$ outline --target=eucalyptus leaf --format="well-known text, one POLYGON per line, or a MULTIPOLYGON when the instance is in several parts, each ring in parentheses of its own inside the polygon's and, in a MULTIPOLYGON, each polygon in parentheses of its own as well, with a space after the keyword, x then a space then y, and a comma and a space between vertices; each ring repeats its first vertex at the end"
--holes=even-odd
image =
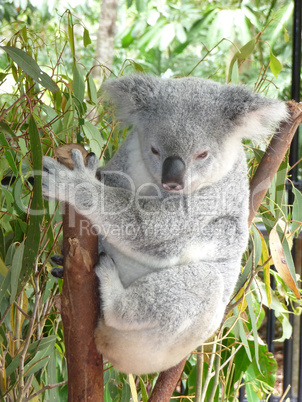
POLYGON ((302 221, 302 195, 300 191, 298 190, 293 186, 292 188, 293 194, 294 192, 295 197, 292 209, 292 219, 293 221, 291 225, 291 229, 292 233, 296 232, 297 230, 301 231, 302 221))
POLYGON ((84 27, 83 39, 83 43, 84 47, 87 47, 90 43, 91 45, 91 39, 89 33, 89 31, 85 28, 84 27))
POLYGON ((24 249, 24 240, 17 248, 13 257, 12 264, 11 288, 10 303, 12 304, 14 301, 17 294, 19 278, 22 266, 24 249))
POLYGON ((92 76, 90 75, 88 75, 87 79, 88 95, 90 100, 93 104, 97 104, 98 97, 97 96, 97 90, 92 76))
POLYGON ((73 87, 73 92, 76 98, 82 103, 84 99, 85 88, 85 84, 83 76, 78 65, 79 64, 75 64, 73 72, 73 82, 72 89, 73 87))
POLYGON ((27 74, 36 82, 52 92, 60 91, 57 85, 48 75, 48 74, 41 70, 41 69, 35 60, 25 52, 21 49, 9 46, 0 46, 11 58, 12 60, 16 62, 21 69, 27 74))
POLYGON ((42 152, 39 132, 33 116, 30 116, 29 125, 29 131, 31 151, 32 158, 35 175, 34 179, 35 181, 31 206, 29 213, 29 223, 25 245, 23 262, 21 271, 18 292, 24 286, 28 278, 33 272, 37 257, 40 243, 40 237, 41 231, 40 227, 42 223, 44 210, 43 210, 42 187, 42 152))
POLYGON ((14 156, 8 143, 6 139, 5 134, 8 134, 14 136, 14 134, 11 130, 9 126, 4 122, 0 122, 0 143, 4 149, 4 154, 10 166, 10 167, 15 175, 18 176, 18 170, 16 165, 14 156))
POLYGON ((272 72, 277 79, 278 77, 278 76, 282 69, 282 65, 281 63, 271 51, 270 56, 270 62, 269 66, 272 72))

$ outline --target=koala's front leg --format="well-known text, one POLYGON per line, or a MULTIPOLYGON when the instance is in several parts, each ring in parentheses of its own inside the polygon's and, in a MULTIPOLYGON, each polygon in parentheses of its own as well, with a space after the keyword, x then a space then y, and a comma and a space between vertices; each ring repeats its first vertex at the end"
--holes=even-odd
POLYGON ((94 205, 97 210, 97 200, 95 195, 97 194, 96 186, 98 183, 95 177, 98 161, 94 154, 88 154, 86 167, 81 152, 76 149, 72 149, 71 154, 74 166, 73 171, 60 163, 49 157, 43 157, 43 164, 42 187, 43 196, 48 199, 54 199, 62 202, 66 202, 76 207, 77 211, 83 215, 87 215, 87 209, 91 209, 94 205))

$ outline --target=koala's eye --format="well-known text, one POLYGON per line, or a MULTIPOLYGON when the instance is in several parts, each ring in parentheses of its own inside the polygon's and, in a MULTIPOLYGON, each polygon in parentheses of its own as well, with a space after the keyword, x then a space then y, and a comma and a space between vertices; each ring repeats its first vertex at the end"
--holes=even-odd
POLYGON ((196 156, 196 160, 201 160, 206 159, 208 155, 208 151, 205 151, 201 153, 196 156))
POLYGON ((158 151, 153 147, 151 147, 151 151, 154 155, 159 156, 160 155, 158 151))

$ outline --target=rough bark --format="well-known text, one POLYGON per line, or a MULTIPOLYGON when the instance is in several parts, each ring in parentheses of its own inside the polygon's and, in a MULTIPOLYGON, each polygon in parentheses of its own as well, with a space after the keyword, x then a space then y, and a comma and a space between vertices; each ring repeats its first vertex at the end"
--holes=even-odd
MULTIPOLYGON (((290 146, 292 140, 300 123, 302 122, 302 105, 290 100, 288 104, 291 117, 290 121, 281 125, 279 134, 273 137, 266 152, 263 157, 250 183, 250 206, 249 223, 250 225, 270 185, 272 180, 278 169, 290 146)), ((150 397, 148 402, 169 402, 173 392, 181 376, 185 362, 185 360, 176 366, 168 370, 161 373, 150 397)))
POLYGON ((182 374, 186 362, 186 358, 177 365, 167 370, 160 373, 155 386, 150 397, 149 396, 148 402, 169 402, 175 389, 178 382, 182 374))
MULTIPOLYGON (((90 222, 75 212, 71 206, 64 204, 63 224, 64 274, 63 288, 61 298, 61 314, 63 323, 68 375, 68 402, 103 402, 103 364, 102 357, 96 350, 93 333, 98 320, 99 308, 98 281, 93 268, 98 259, 98 245, 97 236, 91 229, 90 222)), ((56 156, 60 162, 71 168, 70 149, 78 147, 75 143, 56 149, 56 156)), ((83 148, 83 154, 87 152, 83 148)))

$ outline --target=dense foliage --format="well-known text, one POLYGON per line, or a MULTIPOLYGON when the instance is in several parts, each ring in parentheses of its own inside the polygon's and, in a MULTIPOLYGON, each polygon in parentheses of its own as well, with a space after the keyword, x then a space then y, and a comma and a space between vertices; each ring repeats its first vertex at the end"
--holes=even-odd
MULTIPOLYGON (((103 164, 110 158, 126 134, 113 119, 110 110, 102 101, 99 85, 92 77, 94 33, 97 25, 97 1, 77 6, 73 12, 56 11, 28 4, 23 9, 8 1, 0 4, 2 46, 0 50, 0 177, 1 181, 0 198, 0 333, 1 345, 0 368, 0 396, 8 401, 39 400, 66 400, 66 363, 64 355, 64 334, 57 303, 63 281, 54 279, 49 272, 53 266, 50 256, 59 252, 62 241, 60 205, 42 200, 41 191, 42 155, 53 156, 54 148, 63 143, 78 142, 97 154, 103 164), (84 15, 82 21, 75 15, 84 15)), ((165 76, 193 75, 212 78, 216 80, 248 83, 257 91, 288 99, 290 91, 291 33, 290 21, 294 3, 286 1, 196 1, 170 2, 137 0, 135 4, 129 1, 121 6, 113 73, 119 75, 134 71, 144 71, 165 76)), ((286 159, 282 164, 251 230, 250 244, 243 258, 242 275, 237 287, 237 292, 226 318, 212 342, 202 347, 203 354, 192 354, 186 364, 181 385, 182 393, 189 401, 200 388, 202 401, 235 401, 239 388, 245 385, 248 402, 258 401, 273 392, 277 365, 258 333, 268 307, 273 309, 280 324, 280 341, 291 336, 288 308, 300 315, 298 282, 290 250, 293 239, 301 228, 302 214, 302 196, 296 189, 293 210, 288 210, 285 187, 289 167, 286 159), (275 278, 276 288, 271 287, 270 277, 275 278), (278 271, 272 270, 273 262, 278 271), (287 264, 279 264, 284 258, 287 264)), ((106 401, 146 400, 155 382, 156 375, 133 379, 120 374, 108 366, 104 373, 106 401)), ((263 152, 247 142, 246 147, 251 176, 256 169, 263 152)), ((104 75, 110 75, 105 66, 104 75)))

